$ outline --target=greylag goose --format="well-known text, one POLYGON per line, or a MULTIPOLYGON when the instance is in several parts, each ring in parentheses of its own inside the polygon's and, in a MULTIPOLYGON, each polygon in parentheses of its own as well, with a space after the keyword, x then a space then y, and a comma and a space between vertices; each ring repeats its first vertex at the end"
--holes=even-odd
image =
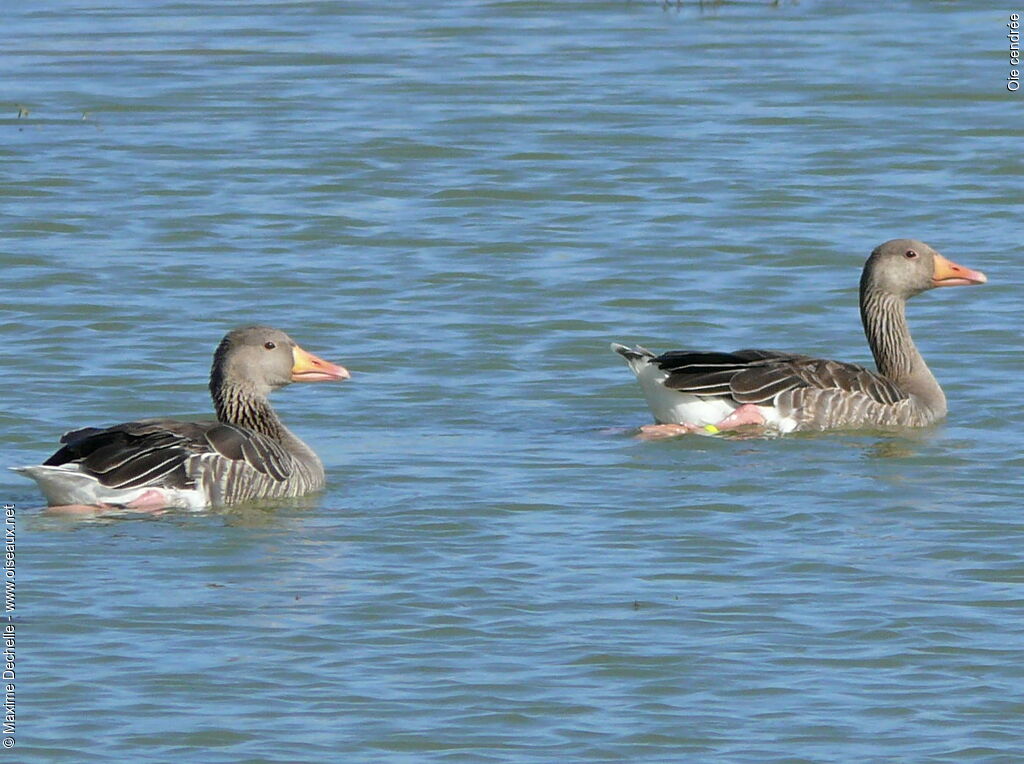
POLYGON ((713 433, 743 425, 762 425, 782 432, 875 427, 923 427, 944 417, 947 411, 945 395, 914 344, 905 317, 906 300, 933 287, 981 284, 987 281, 986 275, 951 262, 923 242, 896 238, 874 249, 863 268, 860 286, 860 308, 864 330, 877 367, 877 373, 858 365, 769 350, 741 350, 733 352, 671 351, 658 356, 644 348, 612 344, 638 377, 641 388, 658 424, 640 428, 648 437, 662 437, 703 430, 713 433))
POLYGON ((268 402, 268 393, 290 383, 348 379, 349 371, 306 352, 282 331, 258 325, 233 330, 224 337, 214 355, 209 387, 217 415, 216 420, 186 421, 167 419, 147 419, 101 428, 89 427, 68 432, 61 439, 62 447, 41 465, 14 469, 36 481, 51 506, 147 509, 174 507, 196 509, 214 505, 228 505, 252 499, 300 496, 323 487, 325 478, 322 462, 312 450, 284 426, 268 402))

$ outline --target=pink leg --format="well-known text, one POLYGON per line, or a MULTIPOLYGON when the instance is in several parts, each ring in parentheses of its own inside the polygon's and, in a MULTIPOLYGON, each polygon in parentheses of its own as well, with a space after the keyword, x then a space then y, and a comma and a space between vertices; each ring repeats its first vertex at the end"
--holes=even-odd
POLYGON ((69 516, 93 516, 98 517, 107 514, 116 514, 128 511, 157 513, 167 508, 167 499, 163 492, 153 489, 145 492, 123 506, 104 503, 93 505, 59 505, 51 506, 46 509, 47 513, 69 516))
POLYGON ((755 404, 743 404, 715 425, 702 426, 693 424, 665 424, 645 425, 640 428, 639 438, 646 440, 652 440, 668 438, 698 432, 703 432, 712 434, 746 425, 761 425, 765 424, 764 416, 755 404))
POLYGON ((725 430, 734 428, 745 425, 762 425, 766 423, 761 412, 757 406, 753 404, 743 404, 736 409, 729 415, 715 425, 718 430, 725 430))
POLYGON ((145 492, 125 505, 126 509, 149 511, 167 508, 167 497, 163 492, 155 489, 152 489, 145 492))

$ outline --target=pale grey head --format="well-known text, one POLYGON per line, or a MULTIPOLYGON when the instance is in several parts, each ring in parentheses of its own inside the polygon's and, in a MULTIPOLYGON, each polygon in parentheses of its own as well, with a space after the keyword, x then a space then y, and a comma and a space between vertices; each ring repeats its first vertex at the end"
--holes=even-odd
POLYGON ((861 282, 861 293, 868 291, 885 293, 905 300, 922 292, 937 287, 986 283, 985 274, 956 264, 948 260, 926 243, 912 239, 893 239, 880 245, 872 252, 865 265, 861 282))
POLYGON ((293 382, 341 380, 349 377, 347 370, 317 357, 304 350, 283 331, 263 326, 248 326, 233 330, 225 336, 216 350, 211 371, 210 388, 215 398, 224 387, 245 388, 259 396, 266 396, 272 391, 293 382))

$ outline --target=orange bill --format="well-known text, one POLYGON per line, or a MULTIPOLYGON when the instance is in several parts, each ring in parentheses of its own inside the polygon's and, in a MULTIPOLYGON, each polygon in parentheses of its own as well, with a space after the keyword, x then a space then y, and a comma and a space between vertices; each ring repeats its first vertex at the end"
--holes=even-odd
POLYGON ((291 370, 291 381, 296 382, 329 381, 350 379, 350 373, 343 367, 324 360, 304 350, 296 344, 293 348, 293 366, 291 370))
POLYGON ((984 273, 961 266, 937 254, 934 256, 933 287, 981 284, 988 282, 984 273))

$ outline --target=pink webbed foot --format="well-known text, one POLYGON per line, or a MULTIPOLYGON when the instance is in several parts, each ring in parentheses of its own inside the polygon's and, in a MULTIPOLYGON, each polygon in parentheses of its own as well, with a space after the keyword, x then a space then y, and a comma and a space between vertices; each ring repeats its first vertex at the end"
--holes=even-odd
POLYGON ((79 505, 53 505, 49 506, 44 510, 47 514, 68 516, 85 517, 92 517, 99 516, 110 511, 111 507, 108 505, 79 505))
POLYGON ((656 424, 641 426, 637 437, 644 440, 653 440, 669 438, 692 433, 700 430, 701 428, 695 425, 685 424, 656 424))
POLYGON ((664 439, 693 433, 712 434, 748 425, 765 425, 765 420, 759 408, 753 404, 743 404, 733 411, 729 415, 714 425, 678 424, 677 423, 648 425, 642 426, 637 437, 646 440, 664 439))

